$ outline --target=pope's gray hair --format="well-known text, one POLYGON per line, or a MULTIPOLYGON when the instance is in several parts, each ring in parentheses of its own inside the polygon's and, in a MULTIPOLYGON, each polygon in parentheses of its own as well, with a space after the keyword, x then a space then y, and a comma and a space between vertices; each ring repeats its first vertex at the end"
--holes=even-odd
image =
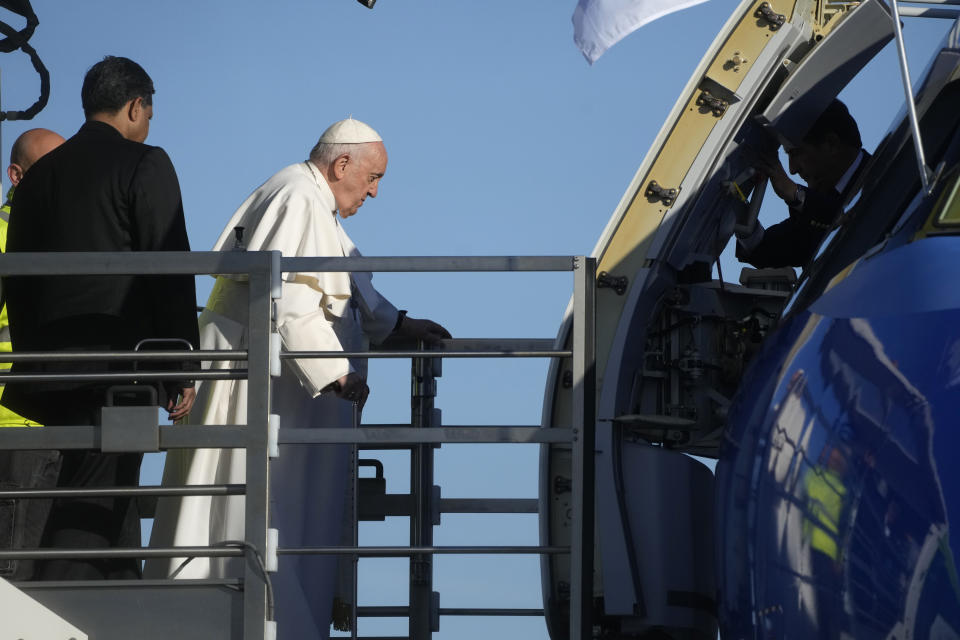
POLYGON ((331 164, 334 160, 342 155, 346 154, 356 161, 362 154, 366 152, 365 146, 370 143, 330 143, 318 142, 313 148, 310 153, 309 158, 317 164, 323 166, 331 164))

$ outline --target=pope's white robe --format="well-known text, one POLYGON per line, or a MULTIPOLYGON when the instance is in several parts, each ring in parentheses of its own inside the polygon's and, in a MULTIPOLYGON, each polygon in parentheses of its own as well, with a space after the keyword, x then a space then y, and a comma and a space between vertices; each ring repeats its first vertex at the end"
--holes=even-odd
MULTIPOLYGON (((373 288, 369 273, 285 273, 281 299, 277 301, 277 324, 285 351, 361 351, 389 336, 399 312, 373 288)), ((279 171, 247 199, 226 226, 213 250, 230 250, 234 245, 234 227, 243 226, 247 250, 279 250, 287 257, 360 255, 335 218, 335 198, 320 173, 305 162, 279 171)), ((341 544, 350 452, 348 445, 299 445, 281 447, 280 457, 271 464, 271 526, 278 529, 281 548, 337 545, 341 544)), ((330 359, 286 360, 272 391, 272 412, 279 414, 282 428, 350 427, 353 423, 353 405, 322 389, 352 370, 366 374, 366 360, 330 359)), ((336 556, 285 556, 280 556, 280 572, 273 574, 279 637, 285 640, 328 637, 337 563, 336 556)), ((200 546, 244 538, 243 496, 219 497, 202 496, 159 500, 150 546, 200 546)), ((242 280, 220 276, 200 317, 201 349, 247 349, 248 287, 242 280)), ((169 451, 163 475, 163 485, 245 483, 244 450, 201 449, 169 451)), ((189 418, 192 424, 246 424, 247 380, 219 380, 199 383, 196 403, 189 418)), ((240 576, 240 560, 195 558, 183 567, 178 578, 240 576)), ((166 577, 179 567, 183 559, 147 561, 146 577, 166 577)), ((237 368, 245 363, 204 362, 204 369, 237 368)))

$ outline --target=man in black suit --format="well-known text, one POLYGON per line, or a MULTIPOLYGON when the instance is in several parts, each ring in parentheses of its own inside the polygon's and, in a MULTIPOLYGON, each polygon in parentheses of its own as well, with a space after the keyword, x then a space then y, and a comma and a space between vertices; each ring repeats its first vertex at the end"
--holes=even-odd
MULTIPOLYGON (((86 121, 77 134, 35 164, 16 190, 13 207, 19 214, 10 221, 7 252, 63 251, 189 251, 179 185, 172 163, 162 148, 144 145, 152 115, 153 81, 139 65, 127 58, 109 56, 87 71, 81 94, 86 121)), ((64 351, 130 350, 144 338, 176 338, 198 347, 195 286, 193 276, 67 276, 4 278, 14 351, 64 351)), ((44 530, 43 546, 66 548, 93 548, 140 545, 139 516, 135 502, 127 497, 56 500, 44 530)), ((9 383, 4 393, 4 405, 45 425, 97 425, 109 383, 9 383)), ((141 454, 106 454, 95 451, 64 451, 58 487, 137 486, 141 454)), ((138 559, 56 560, 40 563, 35 577, 46 579, 132 578, 141 575, 138 559)), ((131 371, 128 363, 44 362, 14 364, 13 373, 131 371)), ((175 420, 188 414, 195 396, 192 381, 176 381, 161 385, 161 403, 175 420)), ((199 363, 177 363, 179 369, 196 369, 199 363)))
POLYGON ((757 224, 752 231, 739 236, 736 254, 738 259, 759 268, 792 266, 803 267, 813 258, 821 242, 842 214, 845 203, 860 189, 859 179, 870 156, 863 148, 858 127, 845 105, 840 100, 834 100, 819 117, 799 145, 787 150, 790 173, 799 175, 807 183, 806 187, 792 182, 774 152, 759 157, 755 167, 760 175, 768 176, 775 192, 789 206, 789 218, 766 229, 757 224))

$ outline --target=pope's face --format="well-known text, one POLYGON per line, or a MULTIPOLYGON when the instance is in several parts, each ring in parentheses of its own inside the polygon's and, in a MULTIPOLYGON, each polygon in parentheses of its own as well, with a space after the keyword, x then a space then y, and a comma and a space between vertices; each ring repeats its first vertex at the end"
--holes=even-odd
POLYGON ((341 217, 346 218, 356 213, 367 197, 376 197, 378 190, 379 180, 383 177, 387 164, 387 155, 384 144, 379 142, 365 144, 363 150, 355 156, 351 156, 343 170, 343 174, 334 191, 341 217))

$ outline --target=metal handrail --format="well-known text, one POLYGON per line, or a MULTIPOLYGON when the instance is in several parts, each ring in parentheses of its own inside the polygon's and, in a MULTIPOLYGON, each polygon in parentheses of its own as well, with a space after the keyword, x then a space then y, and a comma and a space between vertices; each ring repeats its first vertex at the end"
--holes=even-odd
MULTIPOLYGON (((44 352, 13 352, 1 354, 2 359, 7 362, 31 362, 54 361, 70 362, 115 361, 123 362, 134 361, 246 361, 248 352, 244 350, 228 351, 197 351, 136 352, 118 351, 90 352, 44 352)), ((280 354, 280 359, 321 358, 400 358, 425 357, 462 358, 505 357, 572 357, 572 351, 560 349, 524 350, 436 350, 381 350, 359 351, 285 351, 280 354)))
POLYGON ((143 559, 160 558, 195 557, 237 557, 245 555, 245 549, 237 547, 180 547, 158 548, 133 547, 128 548, 79 549, 28 549, 12 551, 0 551, 0 560, 66 559, 137 558, 143 559))
POLYGON ((175 351, 171 350, 155 351, 125 351, 72 351, 68 352, 56 351, 45 351, 31 352, 27 351, 3 353, 1 357, 6 362, 36 362, 53 361, 72 362, 113 361, 120 362, 143 361, 218 361, 247 360, 247 350, 183 350, 175 351))
POLYGON ((513 426, 496 426, 470 427, 402 428, 383 429, 364 427, 355 429, 341 428, 303 429, 280 428, 279 444, 368 444, 372 443, 399 444, 421 444, 454 443, 472 444, 487 443, 559 443, 570 442, 574 434, 572 429, 513 426))
POLYGON ((152 486, 148 487, 126 487, 67 489, 32 489, 0 490, 0 499, 76 498, 129 496, 134 497, 191 496, 199 495, 204 496, 219 496, 244 495, 246 486, 242 484, 222 484, 218 485, 191 485, 183 487, 152 486))
POLYGON ((93 373, 20 373, 16 374, 4 373, 0 374, 0 384, 7 384, 11 382, 65 382, 72 381, 95 382, 111 382, 136 380, 143 381, 204 380, 242 379, 247 377, 248 373, 246 369, 224 369, 222 370, 192 371, 158 372, 138 371, 93 373))
MULTIPOLYGON (((477 608, 455 607, 440 607, 438 611, 440 616, 495 616, 499 617, 530 616, 543 616, 545 611, 541 608, 477 608)), ((360 617, 403 617, 409 614, 409 606, 365 606, 359 608, 360 617)))
POLYGON ((388 351, 376 350, 361 352, 323 351, 297 351, 280 353, 280 359, 321 358, 537 358, 572 357, 572 351, 561 349, 545 349, 543 350, 521 350, 513 351, 507 350, 473 351, 460 350, 456 351, 434 350, 406 350, 388 351))
MULTIPOLYGON (((459 443, 466 444, 489 443, 523 443, 540 444, 569 442, 573 434, 572 429, 560 427, 548 428, 525 425, 452 425, 434 428, 415 428, 402 424, 369 424, 356 429, 317 428, 280 428, 279 444, 365 444, 378 443, 387 445, 423 443, 459 443)), ((71 426, 25 427, 0 427, 0 448, 16 450, 50 449, 95 449, 99 447, 99 427, 86 425, 71 426)), ((160 450, 184 448, 242 448, 249 437, 247 425, 160 425, 159 430, 160 450)))
MULTIPOLYGON (((187 372, 150 371, 73 374, 0 374, 0 382, 81 380, 85 381, 207 379, 248 379, 250 383, 247 410, 247 425, 159 426, 159 448, 247 448, 247 484, 174 487, 120 487, 88 489, 27 490, 0 492, 0 498, 55 498, 118 495, 143 496, 246 495, 246 543, 250 549, 266 550, 268 391, 271 374, 276 375, 276 353, 271 357, 268 337, 277 330, 271 324, 272 301, 282 295, 281 273, 299 271, 361 272, 520 271, 575 271, 574 348, 557 348, 553 340, 448 340, 440 350, 387 349, 353 352, 300 351, 279 353, 279 359, 310 358, 412 358, 427 362, 435 358, 571 358, 576 379, 592 373, 592 294, 595 260, 569 256, 498 257, 324 258, 282 258, 278 252, 251 252, 41 253, 0 255, 0 276, 99 275, 220 274, 248 283, 250 293, 248 324, 250 343, 246 350, 165 351, 20 352, 2 356, 7 362, 94 361, 136 362, 165 361, 246 361, 248 367, 187 372)), ((585 413, 570 429, 520 425, 422 427, 406 425, 369 425, 354 429, 279 429, 280 444, 339 442, 390 447, 408 443, 422 447, 442 442, 570 443, 574 452, 573 512, 580 515, 572 546, 436 546, 428 543, 402 547, 342 547, 277 549, 282 555, 348 555, 370 557, 427 557, 437 554, 571 554, 571 639, 583 639, 590 623, 590 611, 582 604, 591 599, 592 557, 588 531, 592 530, 592 478, 584 443, 592 441, 592 417, 585 413)), ((242 557, 248 550, 234 547, 176 547, 109 549, 47 549, 0 551, 0 559, 242 557)), ((97 449, 100 442, 99 427, 0 428, 0 445, 12 449, 97 449)), ((266 578, 249 562, 244 567, 242 627, 245 639, 264 637, 266 578)), ((444 609, 442 615, 464 615, 467 610, 483 615, 542 615, 542 610, 444 609)), ((505 513, 537 513, 536 500, 524 499, 494 507, 505 513)), ((575 385, 573 410, 589 410, 591 399, 576 399, 593 393, 592 383, 575 385)), ((461 511, 481 508, 479 499, 455 501, 440 501, 461 511)), ((148 581, 166 585, 176 581, 148 581)))
POLYGON ((288 257, 280 259, 282 272, 449 272, 555 272, 572 271, 577 268, 578 257, 574 256, 413 256, 409 257, 288 257), (347 259, 350 266, 345 266, 347 259))
POLYGON ((131 588, 144 587, 220 586, 242 589, 244 583, 238 578, 209 578, 203 579, 181 578, 148 579, 82 580, 48 581, 15 581, 11 582, 14 586, 27 587, 34 592, 52 589, 74 588, 79 589, 114 589, 118 587, 127 587, 131 588))
POLYGON ((420 554, 441 555, 530 555, 553 554, 568 554, 572 551, 569 546, 434 546, 337 546, 321 547, 281 548, 277 550, 278 555, 357 555, 365 557, 403 557, 420 554))
POLYGON ((557 272, 577 270, 581 258, 577 256, 431 256, 383 257, 281 257, 278 252, 21 252, 0 254, 0 275, 8 276, 121 275, 227 275, 244 277, 257 270, 249 256, 275 254, 276 274, 294 272, 557 272))
MULTIPOLYGON (((280 257, 279 252, 156 252, 29 252, 3 253, 0 257, 0 276, 59 276, 82 275, 211 275, 215 274, 245 276, 255 273, 269 273, 276 271, 275 279, 279 281, 280 275, 279 268, 273 269, 271 263, 279 263, 280 257), (277 254, 264 265, 263 255, 277 254)), ((351 270, 342 264, 338 270, 351 270)))
MULTIPOLYGON (((960 9, 946 8, 901 7, 899 10, 900 17, 907 17, 926 18, 956 20, 960 15, 960 9)), ((943 4, 957 4, 952 2, 948 3, 944 2, 943 4)), ((909 0, 898 0, 904 2, 909 0)))
MULTIPOLYGON (((441 348, 422 350, 385 349, 362 351, 285 351, 280 354, 280 359, 317 358, 395 358, 428 357, 460 358, 507 357, 572 357, 572 350, 553 348, 554 339, 451 339, 440 341, 441 348), (518 348, 505 348, 515 344, 518 348)), ((122 362, 165 361, 245 361, 248 357, 248 350, 230 350, 90 351, 20 351, 1 354, 5 362, 85 362, 108 361, 122 362)))
MULTIPOLYGON (((447 555, 517 555, 570 554, 570 546, 515 546, 349 546, 282 548, 277 549, 277 555, 357 555, 365 557, 403 557, 420 554, 447 555)), ((16 559, 107 558, 132 558, 219 557, 236 557, 244 555, 244 549, 236 547, 185 547, 147 548, 143 547, 92 549, 29 549, 10 551, 0 551, 0 560, 16 559)))

